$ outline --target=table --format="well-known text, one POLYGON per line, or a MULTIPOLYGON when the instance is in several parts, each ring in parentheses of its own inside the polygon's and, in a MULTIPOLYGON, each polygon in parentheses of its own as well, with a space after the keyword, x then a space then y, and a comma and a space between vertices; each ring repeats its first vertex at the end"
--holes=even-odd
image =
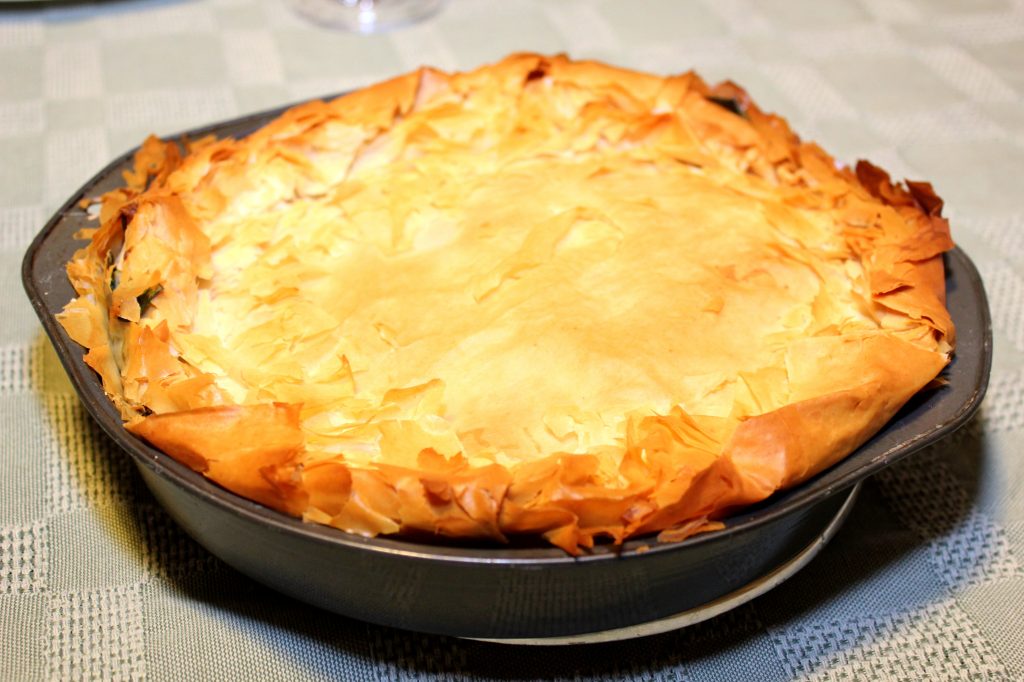
POLYGON ((346 680, 521 679, 685 680, 792 679, 1024 679, 1024 207, 1024 3, 1019 0, 845 0, 561 1, 453 0, 429 22, 385 35, 357 36, 315 27, 293 14, 283 0, 129 0, 70 5, 0 3, 0 495, 0 679, 342 679, 346 680), (947 441, 902 461, 866 483, 849 521, 823 553, 791 580, 765 596, 704 624, 645 639, 598 646, 523 649, 392 630, 332 615, 279 596, 228 568, 189 539, 158 507, 129 463, 85 416, 20 287, 20 260, 31 239, 65 198, 112 157, 138 144, 148 132, 164 134, 305 98, 342 91, 428 63, 443 68, 468 68, 519 50, 562 52, 662 73, 696 69, 708 80, 733 79, 843 161, 868 158, 901 176, 932 180, 946 201, 956 239, 982 270, 994 317, 995 359, 990 390, 978 418, 947 441))

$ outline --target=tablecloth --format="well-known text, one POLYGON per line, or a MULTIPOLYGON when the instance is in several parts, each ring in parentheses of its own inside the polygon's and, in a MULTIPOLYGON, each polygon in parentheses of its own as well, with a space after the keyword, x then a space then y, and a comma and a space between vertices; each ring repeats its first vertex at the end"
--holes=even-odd
POLYGON ((1024 679, 1024 70, 1024 3, 1019 0, 746 0, 509 2, 501 0, 453 0, 431 21, 383 35, 359 36, 317 27, 296 16, 284 0, 126 0, 83 4, 0 4, 0 680, 230 679, 453 680, 474 679, 729 680, 752 679, 1024 679), (84 413, 21 289, 19 268, 26 246, 61 202, 103 165, 153 132, 163 134, 312 96, 342 91, 426 64, 466 69, 520 50, 559 52, 662 73, 696 69, 709 80, 733 79, 844 161, 867 158, 903 177, 931 180, 946 201, 956 239, 982 271, 994 318, 995 355, 991 386, 978 417, 952 437, 891 467, 867 482, 848 522, 818 558, 780 588, 713 620, 668 634, 600 646, 525 649, 399 631, 336 616, 278 595, 230 569, 188 538, 155 503, 131 465, 84 413))

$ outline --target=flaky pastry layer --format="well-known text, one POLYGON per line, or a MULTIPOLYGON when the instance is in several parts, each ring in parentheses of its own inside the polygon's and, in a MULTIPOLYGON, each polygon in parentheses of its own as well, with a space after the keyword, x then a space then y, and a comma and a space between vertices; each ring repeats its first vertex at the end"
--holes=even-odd
POLYGON ((409 533, 503 540, 514 534, 540 535, 568 552, 657 530, 675 538, 721 526, 715 519, 817 473, 853 451, 942 370, 952 353, 954 332, 944 301, 942 253, 953 246, 940 201, 925 182, 897 185, 873 165, 843 168, 815 144, 800 141, 782 118, 762 112, 731 82, 710 87, 693 73, 665 78, 562 57, 521 54, 468 73, 448 74, 426 68, 337 99, 297 106, 245 139, 199 140, 186 151, 152 138, 140 149, 125 187, 103 197, 100 226, 67 268, 78 295, 59 317, 134 433, 230 490, 289 514, 365 535, 409 533))

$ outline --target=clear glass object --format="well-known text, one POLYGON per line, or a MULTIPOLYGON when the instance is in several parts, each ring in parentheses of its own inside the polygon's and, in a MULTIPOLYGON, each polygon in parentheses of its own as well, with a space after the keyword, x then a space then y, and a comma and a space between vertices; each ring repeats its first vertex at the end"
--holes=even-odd
POLYGON ((291 0, 293 6, 302 15, 318 24, 361 33, 381 32, 415 23, 432 15, 440 9, 445 0, 291 0))

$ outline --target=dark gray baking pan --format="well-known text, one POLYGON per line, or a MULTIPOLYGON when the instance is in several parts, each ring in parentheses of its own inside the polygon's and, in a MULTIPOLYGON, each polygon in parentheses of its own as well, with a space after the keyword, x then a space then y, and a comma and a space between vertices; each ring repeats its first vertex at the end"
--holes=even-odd
MULTIPOLYGON (((212 553, 258 581, 310 604, 358 619, 424 632, 525 643, 556 643, 598 641, 640 635, 696 622, 768 589, 804 564, 842 522, 858 482, 893 462, 947 436, 968 421, 983 400, 991 362, 991 336, 989 312, 981 280, 969 258, 958 248, 946 255, 948 303, 958 330, 957 354, 944 374, 949 383, 916 396, 879 434, 845 460, 802 485, 725 520, 727 528, 672 544, 659 544, 652 538, 638 538, 619 547, 602 546, 576 559, 550 547, 434 544, 389 538, 365 538, 294 519, 234 495, 128 434, 95 375, 82 361, 83 350, 69 339, 53 317, 73 295, 63 265, 81 244, 72 237, 77 230, 91 224, 78 202, 118 186, 132 154, 126 154, 102 170, 67 201, 31 244, 23 263, 23 283, 30 299, 85 407, 113 441, 131 457, 153 494, 183 528, 212 553)), ((281 112, 275 110, 191 131, 187 135, 243 136, 281 112)))

